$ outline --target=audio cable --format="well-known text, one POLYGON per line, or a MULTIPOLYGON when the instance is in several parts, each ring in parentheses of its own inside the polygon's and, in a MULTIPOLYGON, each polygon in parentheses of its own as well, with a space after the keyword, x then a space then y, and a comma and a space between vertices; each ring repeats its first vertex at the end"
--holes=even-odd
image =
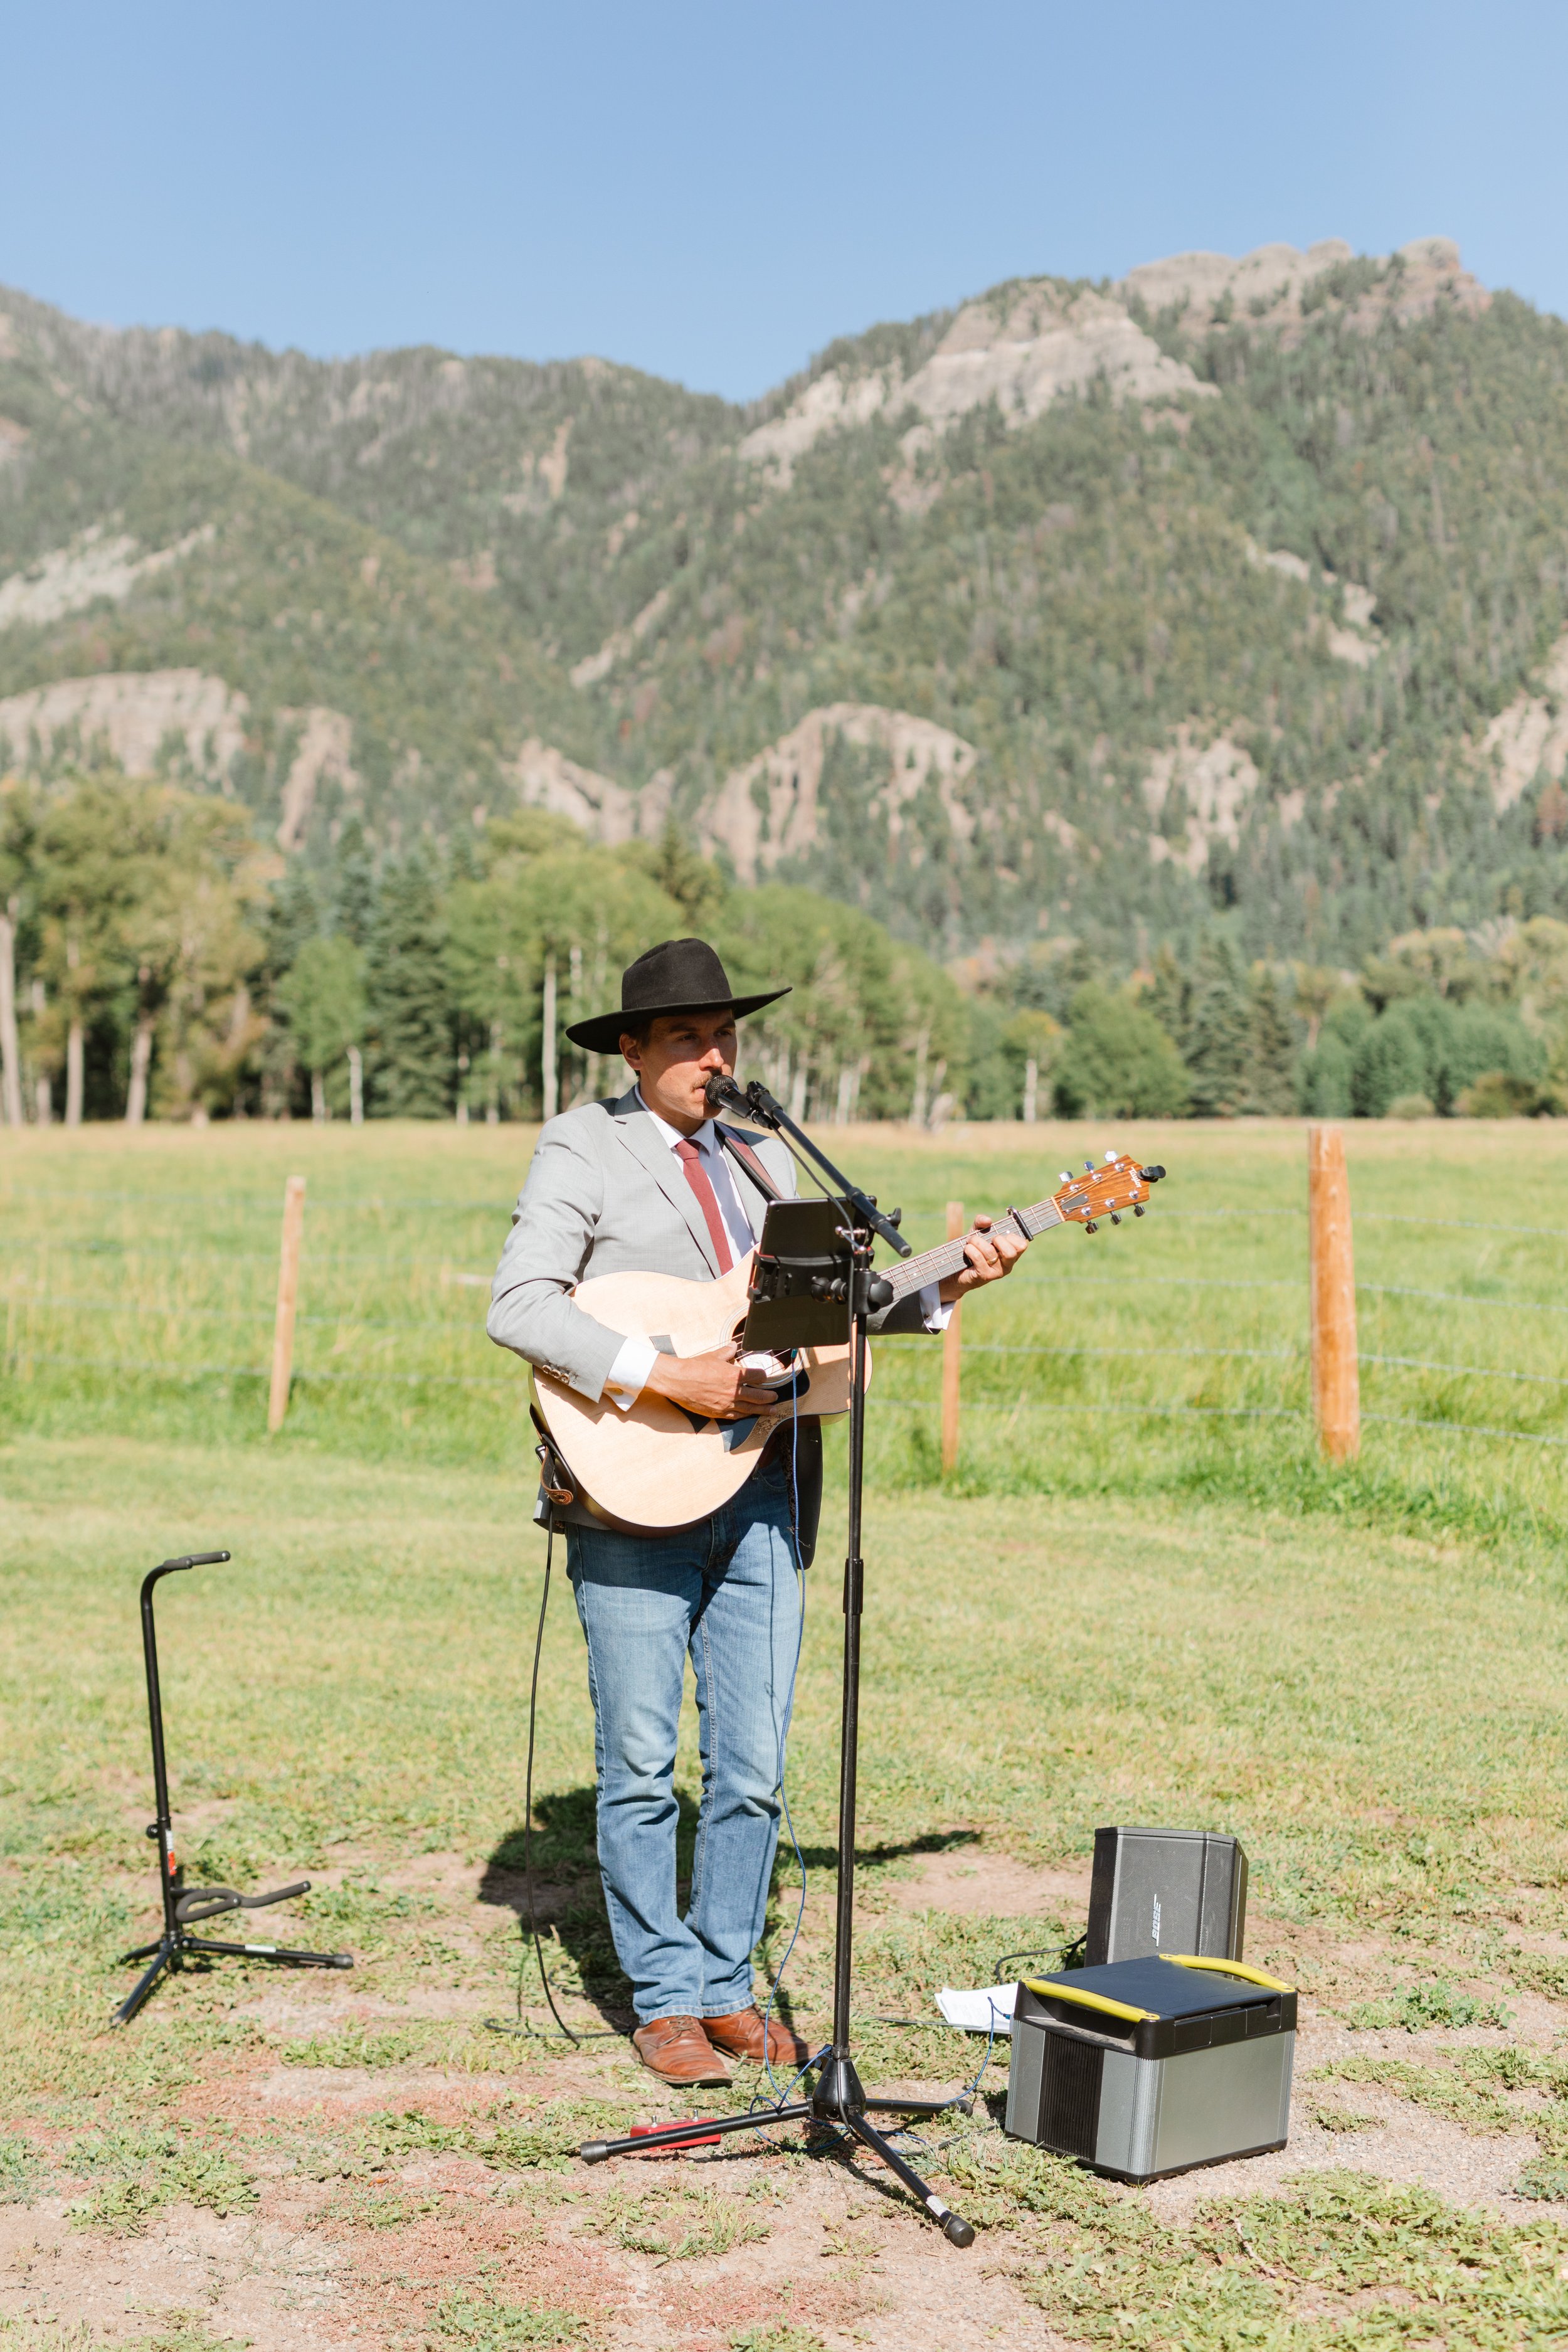
POLYGON ((520 1953, 516 1986, 516 2023, 490 2017, 484 2021, 488 2029, 508 2035, 546 2039, 564 2038, 577 2047, 587 2041, 626 2038, 616 2028, 574 2030, 560 2013, 546 1967, 538 1924, 532 1848, 532 1780, 536 1737, 538 1691, 543 1638, 551 1591, 555 1521, 552 1508, 547 1525, 547 1551, 531 1669, 525 1773, 525 1802, 523 1830, 524 1872, 529 1931, 545 1997, 559 2033, 538 2028, 522 2016, 522 1990, 527 1955, 526 1940, 520 1953))

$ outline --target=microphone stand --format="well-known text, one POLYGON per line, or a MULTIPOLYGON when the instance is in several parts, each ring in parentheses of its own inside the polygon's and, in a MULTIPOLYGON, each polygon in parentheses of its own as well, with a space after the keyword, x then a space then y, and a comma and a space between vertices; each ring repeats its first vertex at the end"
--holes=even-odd
MULTIPOLYGON (((899 1211, 888 1215, 879 1211, 875 1197, 856 1187, 783 1108, 767 1089, 755 1080, 743 1089, 730 1078, 717 1076, 709 1081, 706 1092, 710 1107, 716 1111, 721 1108, 740 1108, 784 1138, 798 1160, 804 1152, 814 1162, 834 1192, 858 1219, 904 1257, 912 1255, 911 1246, 898 1231, 899 1211)), ((887 1297, 872 1300, 873 1308, 890 1303, 890 1290, 887 1297)))
POLYGON ((851 1336, 847 1529, 843 1601, 845 1618, 838 1821, 838 1865, 831 2046, 822 2058, 811 2097, 735 2116, 668 2125, 625 2137, 583 2143, 579 2155, 590 2164, 618 2156, 712 2144, 715 2137, 788 2122, 813 2122, 846 2132, 880 2159, 935 2219, 953 2246, 973 2244, 974 2228, 947 2205, 870 2122, 869 2114, 927 2116, 973 2105, 969 2097, 929 2100, 866 2093, 858 2075, 850 2046, 859 1690, 865 1572, 861 1551, 864 1471, 867 1344, 869 1314, 892 1302, 891 1286, 870 1271, 876 1234, 887 1239, 901 1256, 913 1254, 891 1217, 879 1212, 874 1198, 850 1183, 759 1083, 744 1088, 718 1076, 708 1085, 710 1108, 739 1108, 788 1140, 798 1160, 803 1150, 826 1176, 847 1217, 838 1233, 847 1270, 844 1278, 851 1336))

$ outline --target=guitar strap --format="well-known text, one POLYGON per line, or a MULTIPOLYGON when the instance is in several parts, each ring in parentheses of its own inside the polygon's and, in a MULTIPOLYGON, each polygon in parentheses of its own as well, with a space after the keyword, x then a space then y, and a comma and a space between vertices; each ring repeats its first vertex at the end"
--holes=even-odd
POLYGON ((530 1402, 530 1415, 539 1436, 534 1451, 541 1464, 541 1483, 542 1493, 557 1509, 571 1506, 576 1498, 570 1474, 554 1444, 535 1403, 530 1402))
POLYGON ((769 1202, 782 1197, 779 1187, 757 1155, 742 1138, 721 1123, 715 1121, 715 1127, 721 1143, 769 1202))
MULTIPOLYGON (((791 1482, 791 1515, 797 1558, 803 1570, 811 1565, 815 1553, 821 1503, 823 1461, 820 1417, 800 1412, 793 1424, 792 1444, 796 1453, 791 1482)), ((770 1203, 784 1195, 753 1150, 721 1122, 714 1122, 722 1145, 770 1203)), ((781 1423, 769 1441, 758 1465, 783 1446, 792 1425, 781 1423)))

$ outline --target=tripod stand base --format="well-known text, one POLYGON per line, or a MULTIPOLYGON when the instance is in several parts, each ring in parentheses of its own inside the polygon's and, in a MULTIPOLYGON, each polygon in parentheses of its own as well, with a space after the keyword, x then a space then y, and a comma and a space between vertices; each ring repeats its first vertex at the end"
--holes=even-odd
POLYGON ((122 1966, 151 1958, 152 1961, 123 2002, 114 2011, 110 2026, 127 2025, 143 2006, 163 1974, 178 1971, 185 1958, 237 1957, 262 1958, 281 1966, 342 1969, 353 1968, 353 1957, 346 1952, 329 1953, 275 1946, 198 1938, 181 1932, 121 1956, 122 1966))
MULTIPOLYGON (((945 2204, 868 2120, 862 2108, 847 2112, 838 2119, 900 2179, 925 2207, 952 2244, 963 2249, 973 2243, 974 2228, 945 2204)), ((903 2102, 876 2101, 879 2111, 908 2112, 903 2102)), ((941 2111, 938 2103, 921 2103, 914 2112, 941 2111)))
POLYGON ((865 2095, 848 2055, 836 2053, 825 2062, 815 2094, 809 2101, 790 2102, 733 2116, 697 2119, 618 2138, 586 2142, 578 2150, 584 2163, 597 2164, 617 2156, 647 2154, 709 2145, 719 2136, 763 2129, 779 2124, 816 2121, 846 2130, 880 2159, 922 2204, 954 2246, 964 2248, 973 2243, 974 2228, 947 2206, 868 2119, 868 2112, 924 2117, 952 2111, 972 2112, 973 2099, 963 2095, 944 2101, 865 2095))

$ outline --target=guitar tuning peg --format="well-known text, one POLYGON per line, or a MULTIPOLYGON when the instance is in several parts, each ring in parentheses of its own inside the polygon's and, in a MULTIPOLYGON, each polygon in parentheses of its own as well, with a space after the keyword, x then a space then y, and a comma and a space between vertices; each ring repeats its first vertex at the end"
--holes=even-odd
POLYGON ((1119 1226, 1121 1221, 1120 1213, 1112 1211, 1110 1214, 1110 1221, 1113 1225, 1119 1226))
POLYGON ((1087 1234, 1091 1235, 1097 1232, 1097 1223, 1093 1220, 1086 1221, 1084 1229, 1087 1234))
POLYGON ((1061 1181, 1065 1183, 1068 1183, 1072 1181, 1069 1171, 1061 1171, 1061 1181))
POLYGON ((1141 1204, 1134 1204, 1133 1213, 1135 1217, 1142 1218, 1145 1213, 1145 1208, 1141 1204))
POLYGON ((1090 1173, 1094 1172, 1094 1164, 1091 1160, 1085 1160, 1084 1166, 1086 1171, 1090 1173))
POLYGON ((1104 1153, 1104 1160, 1109 1164, 1116 1164, 1116 1154, 1112 1151, 1109 1150, 1104 1153))

